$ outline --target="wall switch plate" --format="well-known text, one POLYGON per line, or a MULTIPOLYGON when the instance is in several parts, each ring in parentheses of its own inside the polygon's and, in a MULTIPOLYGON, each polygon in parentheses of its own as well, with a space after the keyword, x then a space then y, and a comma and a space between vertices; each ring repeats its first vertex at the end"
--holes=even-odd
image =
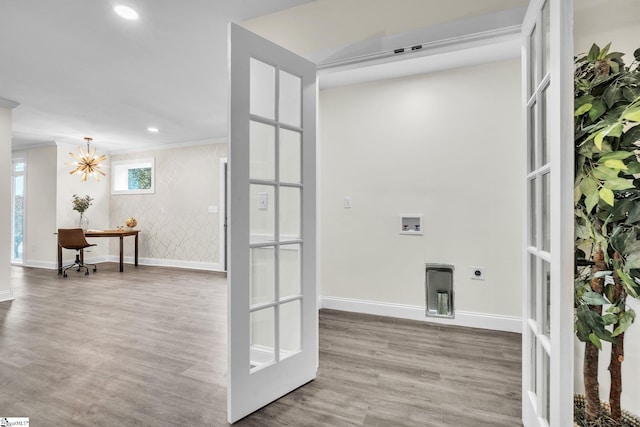
POLYGON ((207 212, 213 214, 218 213, 218 207, 216 206, 208 206, 208 208, 207 212))
POLYGON ((344 196, 344 208, 351 208, 352 206, 352 198, 350 196, 346 196, 345 198, 344 196))
POLYGON ((483 267, 470 267, 470 278, 476 280, 485 280, 485 268, 483 267))
POLYGON ((267 210, 268 208, 268 193, 266 192, 262 192, 258 193, 258 209, 263 210, 267 210))

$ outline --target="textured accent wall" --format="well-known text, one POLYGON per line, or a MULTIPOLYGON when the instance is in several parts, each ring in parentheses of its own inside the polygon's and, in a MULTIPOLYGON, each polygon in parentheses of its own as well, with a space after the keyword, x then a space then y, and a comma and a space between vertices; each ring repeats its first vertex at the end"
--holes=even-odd
MULTIPOLYGON (((139 244, 139 256, 142 262, 157 263, 161 260, 165 263, 203 268, 220 269, 220 222, 221 218, 220 193, 220 159, 226 157, 227 149, 226 144, 209 144, 113 155, 111 161, 138 159, 155 157, 155 194, 127 195, 111 195, 110 212, 110 229, 120 225, 124 226, 125 220, 130 217, 135 217, 138 222, 137 229, 141 230, 139 244), (208 213, 210 205, 219 208, 217 213, 208 213)), ((111 239, 110 255, 118 255, 118 244, 116 239, 111 239)), ((133 244, 127 244, 125 237, 125 256, 133 256, 133 244)))

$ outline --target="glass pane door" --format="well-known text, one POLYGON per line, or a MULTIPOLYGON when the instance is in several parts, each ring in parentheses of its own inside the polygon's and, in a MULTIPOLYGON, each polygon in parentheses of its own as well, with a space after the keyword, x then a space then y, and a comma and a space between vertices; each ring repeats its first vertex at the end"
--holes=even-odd
POLYGON ((524 187, 526 204, 523 301, 523 422, 525 426, 564 426, 572 424, 573 368, 572 364, 573 326, 573 223, 572 200, 573 144, 566 143, 573 140, 572 112, 573 90, 571 21, 572 17, 572 1, 558 0, 531 0, 523 26, 523 57, 524 69, 523 88, 526 153, 526 181, 524 187))
POLYGON ((12 249, 11 262, 23 262, 24 215, 25 193, 25 175, 26 163, 23 158, 12 159, 12 249))
POLYGON ((316 75, 315 65, 231 23, 230 29, 231 47, 231 111, 229 159, 230 180, 229 339, 228 418, 232 423, 315 378, 318 362, 315 269, 315 144, 316 75))

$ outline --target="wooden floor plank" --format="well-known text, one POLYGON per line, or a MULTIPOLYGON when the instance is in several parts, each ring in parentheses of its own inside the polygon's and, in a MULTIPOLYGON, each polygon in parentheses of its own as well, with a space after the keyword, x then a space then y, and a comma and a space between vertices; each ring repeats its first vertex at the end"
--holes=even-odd
MULTIPOLYGON (((151 426, 195 425, 200 426, 226 426, 227 306, 226 277, 216 273, 159 267, 129 266, 120 274, 117 263, 99 264, 97 273, 86 276, 71 271, 68 278, 57 276, 55 271, 12 266, 12 288, 17 300, 0 304, 0 416, 29 416, 32 425, 101 426, 124 425, 151 426)), ((237 423, 242 426, 520 426, 520 335, 327 310, 320 310, 320 364, 317 379, 237 423)))

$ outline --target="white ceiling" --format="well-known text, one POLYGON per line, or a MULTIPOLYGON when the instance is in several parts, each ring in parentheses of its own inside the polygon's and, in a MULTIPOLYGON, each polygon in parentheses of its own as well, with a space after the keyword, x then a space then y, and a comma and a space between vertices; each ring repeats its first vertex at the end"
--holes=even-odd
MULTIPOLYGON (((227 22, 263 22, 261 35, 271 39, 275 30, 285 42, 318 38, 318 31, 308 34, 313 23, 339 31, 338 18, 342 18, 342 31, 362 19, 360 3, 372 0, 355 0, 354 17, 344 18, 338 12, 351 10, 341 0, 26 0, 0 0, 0 97, 21 103, 13 112, 13 149, 19 149, 56 142, 82 145, 85 135, 94 138, 93 145, 101 151, 111 152, 149 149, 160 146, 227 139, 227 22), (115 4, 125 4, 139 11, 139 21, 126 21, 112 12, 115 4), (317 7, 328 7, 328 12, 319 17, 317 7), (309 24, 289 27, 292 15, 296 22, 309 24), (148 133, 147 127, 159 128, 158 134, 148 133)), ((482 8, 470 14, 460 8, 447 12, 437 0, 419 0, 417 4, 431 11, 428 27, 401 33, 387 33, 378 29, 380 22, 361 21, 361 33, 375 35, 353 43, 312 52, 298 52, 319 64, 338 63, 344 59, 393 51, 397 48, 422 43, 426 49, 402 58, 385 57, 367 64, 339 66, 323 70, 319 78, 323 87, 408 75, 483 62, 513 58, 519 55, 517 31, 523 15, 522 0, 493 0, 491 14, 482 8)), ((375 0, 381 20, 398 5, 398 0, 375 0)))
POLYGON ((121 0, 1 0, 0 8, 0 97, 21 103, 13 112, 13 148, 19 148, 55 142, 82 144, 85 136, 93 137, 95 147, 105 151, 152 148, 159 145, 225 138, 227 131, 227 25, 229 21, 239 22, 311 1, 304 0, 121 0), (139 21, 126 21, 113 13, 113 6, 120 3, 131 6, 141 14, 139 21), (146 130, 151 125, 161 131, 153 135, 146 130))

